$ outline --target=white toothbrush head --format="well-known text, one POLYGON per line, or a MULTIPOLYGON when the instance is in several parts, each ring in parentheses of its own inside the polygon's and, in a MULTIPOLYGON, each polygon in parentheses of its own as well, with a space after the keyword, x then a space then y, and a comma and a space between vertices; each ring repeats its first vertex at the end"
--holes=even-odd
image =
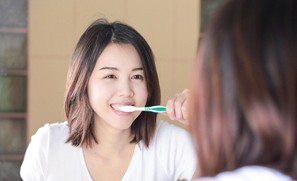
POLYGON ((134 106, 120 106, 119 109, 120 111, 127 112, 134 112, 136 110, 134 106))
POLYGON ((116 110, 117 110, 125 112, 134 112, 135 111, 135 107, 133 106, 127 106, 117 105, 113 105, 115 106, 111 106, 116 110))

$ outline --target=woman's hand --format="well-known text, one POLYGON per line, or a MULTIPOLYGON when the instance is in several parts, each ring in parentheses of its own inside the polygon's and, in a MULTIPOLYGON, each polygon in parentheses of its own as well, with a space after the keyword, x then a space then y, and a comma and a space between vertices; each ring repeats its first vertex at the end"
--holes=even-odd
POLYGON ((178 93, 172 98, 167 101, 166 108, 167 110, 165 114, 166 115, 172 120, 176 120, 186 125, 188 125, 188 117, 189 101, 188 99, 189 95, 189 91, 187 88, 180 93, 178 93))

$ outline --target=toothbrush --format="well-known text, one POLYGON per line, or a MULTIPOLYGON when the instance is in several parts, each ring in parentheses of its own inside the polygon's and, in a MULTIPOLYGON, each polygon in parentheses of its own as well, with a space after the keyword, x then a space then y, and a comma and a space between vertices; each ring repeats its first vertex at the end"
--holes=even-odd
POLYGON ((128 112, 141 111, 146 111, 158 113, 166 112, 166 107, 164 106, 156 106, 146 107, 142 107, 126 106, 120 106, 118 109, 124 112, 128 112))

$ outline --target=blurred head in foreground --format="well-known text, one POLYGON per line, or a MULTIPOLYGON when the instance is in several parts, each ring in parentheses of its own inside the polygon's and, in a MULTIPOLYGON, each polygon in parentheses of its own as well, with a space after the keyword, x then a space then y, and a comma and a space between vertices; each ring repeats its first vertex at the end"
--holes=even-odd
POLYGON ((275 169, 296 179, 297 175, 297 0, 232 0, 226 2, 214 15, 199 45, 197 57, 194 65, 191 93, 190 129, 194 140, 199 160, 198 176, 214 176, 221 172, 230 170, 249 165, 259 165, 275 169))

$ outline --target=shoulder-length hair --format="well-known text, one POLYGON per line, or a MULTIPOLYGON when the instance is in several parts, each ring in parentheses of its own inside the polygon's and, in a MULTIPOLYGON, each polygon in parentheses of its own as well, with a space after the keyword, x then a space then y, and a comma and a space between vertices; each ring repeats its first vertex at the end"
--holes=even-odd
MULTIPOLYGON (((137 51, 142 63, 148 91, 148 96, 146 104, 148 106, 160 104, 160 88, 153 53, 150 47, 146 41, 135 29, 128 25, 117 21, 110 24, 106 19, 99 19, 90 25, 80 38, 75 49, 72 60, 69 67, 66 88, 65 110, 70 130, 69 136, 67 142, 71 142, 75 146, 82 146, 82 144, 86 144, 88 146, 92 146, 92 141, 98 142, 94 135, 93 120, 94 113, 90 105, 87 90, 87 86, 91 74, 98 58, 107 46, 109 43, 124 44, 131 44, 137 51)), ((156 114, 154 113, 142 112, 133 123, 131 127, 131 131, 134 137, 130 142, 138 142, 143 140, 147 148, 154 134, 156 126, 156 114)))
POLYGON ((198 156, 198 176, 213 176, 223 171, 233 170, 242 166, 253 165, 265 166, 276 169, 297 179, 297 52, 297 0, 231 0, 222 7, 213 18, 200 44, 194 66, 192 83, 191 87, 190 126, 198 156))

